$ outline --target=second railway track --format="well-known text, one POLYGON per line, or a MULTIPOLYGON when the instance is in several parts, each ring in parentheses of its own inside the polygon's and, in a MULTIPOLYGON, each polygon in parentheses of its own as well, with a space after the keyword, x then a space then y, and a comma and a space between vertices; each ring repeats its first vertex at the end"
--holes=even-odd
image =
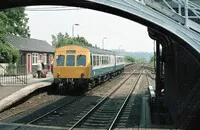
POLYGON ((121 84, 115 89, 111 92, 93 107, 85 114, 82 114, 78 116, 75 119, 75 120, 66 125, 71 130, 75 128, 85 128, 90 129, 88 128, 93 128, 98 129, 96 128, 105 129, 112 129, 117 121, 117 120, 119 116, 123 110, 136 86, 141 76, 143 69, 139 70, 139 73, 135 73, 135 71, 121 84))

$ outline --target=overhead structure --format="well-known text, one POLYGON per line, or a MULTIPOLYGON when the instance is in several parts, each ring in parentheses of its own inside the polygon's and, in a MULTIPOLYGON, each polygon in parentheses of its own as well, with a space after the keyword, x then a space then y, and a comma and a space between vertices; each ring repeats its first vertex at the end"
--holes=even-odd
POLYGON ((200 66, 200 25, 199 18, 200 4, 199 0, 192 0, 194 1, 186 0, 47 0, 43 1, 39 0, 28 0, 30 1, 22 0, 10 0, 0 4, 0 9, 7 7, 30 5, 63 5, 81 7, 97 10, 109 13, 116 15, 135 21, 148 27, 148 32, 150 37, 155 40, 157 45, 162 45, 162 54, 159 54, 159 63, 161 63, 160 67, 156 70, 161 72, 160 73, 157 83, 160 86, 156 86, 158 93, 160 92, 161 88, 164 88, 164 102, 168 108, 171 115, 173 121, 177 127, 186 128, 194 126, 193 119, 199 119, 200 116, 198 114, 200 110, 200 66))

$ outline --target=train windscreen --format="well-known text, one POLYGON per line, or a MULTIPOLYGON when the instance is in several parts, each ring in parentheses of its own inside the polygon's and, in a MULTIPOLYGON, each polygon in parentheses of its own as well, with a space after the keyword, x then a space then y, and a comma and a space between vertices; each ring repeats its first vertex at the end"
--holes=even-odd
POLYGON ((86 56, 84 55, 78 55, 77 58, 76 66, 86 66, 86 56))
POLYGON ((56 66, 64 66, 64 55, 57 55, 56 58, 56 66))
POLYGON ((67 55, 66 60, 66 66, 74 66, 75 64, 75 56, 73 55, 67 55))

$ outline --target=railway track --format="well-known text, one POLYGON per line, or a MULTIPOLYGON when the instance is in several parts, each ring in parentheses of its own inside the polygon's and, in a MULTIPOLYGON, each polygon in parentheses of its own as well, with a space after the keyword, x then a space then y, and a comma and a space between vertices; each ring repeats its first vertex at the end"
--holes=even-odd
MULTIPOLYGON (((81 105, 80 101, 83 97, 87 97, 84 95, 80 95, 82 96, 75 97, 71 97, 68 99, 66 99, 65 98, 66 102, 61 102, 63 103, 58 106, 59 107, 54 107, 53 109, 49 109, 48 112, 47 112, 43 110, 42 115, 41 113, 37 115, 35 114, 36 115, 32 115, 32 118, 30 117, 25 118, 21 119, 18 121, 15 122, 17 123, 22 123, 25 125, 21 126, 20 126, 16 129, 19 129, 24 126, 26 125, 35 124, 33 125, 38 125, 49 126, 53 120, 55 121, 56 119, 65 114, 65 112, 69 109, 73 109, 75 102, 79 102, 77 104, 81 105), (33 118, 33 116, 34 116, 37 118, 33 118)), ((89 95, 91 91, 95 91, 93 90, 99 88, 97 87, 96 87, 90 91, 86 93, 86 95, 88 94, 89 95)), ((93 99, 94 100, 93 102, 97 101, 95 100, 97 99, 93 99)), ((108 82, 103 83, 105 84, 108 82)), ((134 66, 137 67, 139 66, 134 66)), ((100 85, 99 87, 101 87, 100 85)), ((129 67, 130 69, 130 66, 129 67)))
POLYGON ((137 84, 141 76, 143 69, 138 72, 140 73, 135 73, 135 71, 121 84, 100 101, 85 114, 82 114, 76 118, 75 119, 75 120, 66 125, 71 130, 75 128, 105 128, 111 130, 115 126, 118 119, 121 113, 128 110, 124 110, 125 107, 128 102, 128 98, 129 99, 137 84))

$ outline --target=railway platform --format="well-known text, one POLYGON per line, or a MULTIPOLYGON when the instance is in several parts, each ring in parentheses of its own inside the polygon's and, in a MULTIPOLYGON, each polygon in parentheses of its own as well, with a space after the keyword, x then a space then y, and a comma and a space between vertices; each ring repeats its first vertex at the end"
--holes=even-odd
POLYGON ((2 86, 0 86, 0 112, 2 111, 14 103, 38 89, 43 87, 51 85, 52 80, 53 82, 53 77, 51 73, 50 72, 46 75, 48 76, 45 78, 37 79, 39 78, 33 78, 32 74, 31 74, 27 76, 28 79, 28 83, 26 84, 5 84, 2 86))

